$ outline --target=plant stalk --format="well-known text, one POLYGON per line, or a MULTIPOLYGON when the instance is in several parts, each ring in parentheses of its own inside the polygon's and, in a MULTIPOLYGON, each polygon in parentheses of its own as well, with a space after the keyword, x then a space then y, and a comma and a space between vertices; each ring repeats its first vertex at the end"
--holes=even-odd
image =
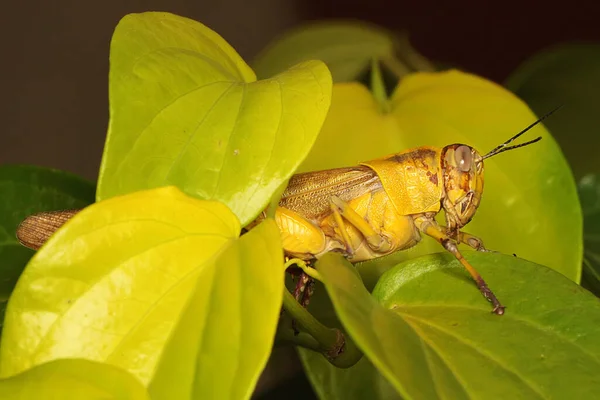
POLYGON ((379 106, 381 113, 389 113, 391 109, 386 91, 385 85, 383 81, 383 78, 381 73, 380 64, 378 59, 373 59, 371 63, 371 91, 379 106))
POLYGON ((314 351, 319 352, 321 347, 320 343, 310 335, 304 332, 296 332, 290 328, 286 328, 280 325, 278 328, 276 335, 276 345, 283 345, 290 344, 301 347, 309 349, 314 351))
MULTIPOLYGON (((341 368, 347 368, 355 364, 359 361, 362 356, 362 352, 358 349, 351 339, 338 329, 333 328, 329 328, 320 323, 317 319, 298 303, 291 293, 284 288, 283 307, 303 330, 311 336, 315 342, 310 341, 304 337, 295 341, 295 344, 320 352, 334 365, 341 368)), ((284 340, 291 341, 289 337, 285 331, 279 330, 278 337, 284 340)))

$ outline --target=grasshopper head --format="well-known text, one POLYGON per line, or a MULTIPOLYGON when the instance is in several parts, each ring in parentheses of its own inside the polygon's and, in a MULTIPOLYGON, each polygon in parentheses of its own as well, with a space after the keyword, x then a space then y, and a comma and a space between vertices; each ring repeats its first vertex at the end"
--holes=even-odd
POLYGON ((443 148, 441 155, 441 162, 445 194, 442 205, 445 211, 447 227, 452 231, 456 231, 466 225, 473 217, 480 203, 482 193, 484 184, 484 176, 483 157, 472 147, 462 144, 453 144, 443 148))
POLYGON ((483 160, 504 152, 529 145, 537 142, 543 138, 541 136, 521 144, 507 146, 563 106, 559 106, 542 117, 503 143, 499 145, 483 156, 470 146, 462 144, 454 144, 444 147, 441 154, 441 165, 444 184, 445 194, 442 200, 442 205, 445 211, 447 225, 450 233, 457 235, 460 228, 466 225, 473 217, 480 203, 484 181, 483 174, 484 170, 483 160))

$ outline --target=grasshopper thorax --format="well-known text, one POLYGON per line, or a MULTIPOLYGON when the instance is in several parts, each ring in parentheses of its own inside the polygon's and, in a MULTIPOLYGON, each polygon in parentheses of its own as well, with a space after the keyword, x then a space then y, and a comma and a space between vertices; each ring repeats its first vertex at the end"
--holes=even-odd
POLYGON ((456 233, 472 219, 480 203, 484 184, 484 175, 483 158, 473 147, 462 144, 452 144, 443 148, 441 155, 441 164, 444 187, 444 194, 442 200, 442 206, 445 210, 446 224, 450 231, 456 233))

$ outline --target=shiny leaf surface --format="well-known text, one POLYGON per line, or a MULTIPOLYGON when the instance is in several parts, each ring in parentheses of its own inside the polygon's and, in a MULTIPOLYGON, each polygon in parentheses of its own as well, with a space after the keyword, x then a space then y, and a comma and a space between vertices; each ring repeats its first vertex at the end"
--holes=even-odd
POLYGON ((490 305, 483 298, 466 272, 450 254, 436 254, 405 262, 384 274, 371 296, 365 289, 355 269, 338 255, 326 255, 318 264, 338 315, 359 346, 405 398, 558 398, 578 398, 600 390, 600 379, 596 373, 600 367, 600 302, 591 294, 563 276, 547 268, 511 256, 469 252, 468 258, 477 268, 507 307, 506 314, 500 317, 490 313, 490 305))
POLYGON ((241 230, 237 219, 223 204, 192 199, 171 187, 137 193, 97 203, 87 208, 65 224, 29 262, 9 301, 0 351, 0 375, 9 376, 54 359, 75 357, 104 362, 123 368, 146 384, 152 379, 166 342, 172 334, 199 276, 214 260, 216 256, 235 241, 241 230))
POLYGON ((263 210, 275 190, 290 177, 308 152, 318 133, 330 104, 331 76, 325 65, 317 60, 299 64, 269 79, 257 81, 253 72, 227 42, 207 27, 197 22, 167 13, 130 14, 121 20, 112 38, 109 91, 110 103, 110 123, 99 180, 98 200, 143 189, 174 185, 193 197, 221 201, 234 211, 244 226, 263 210))
POLYGON ((106 400, 110 399, 119 400, 149 400, 150 398, 142 384, 131 375, 113 366, 81 359, 66 359, 52 361, 35 367, 17 375, 0 381, 0 398, 7 400, 25 400, 34 399, 57 400, 106 400))
POLYGON ((193 296, 182 314, 178 325, 168 342, 150 391, 153 399, 203 399, 207 398, 230 399, 246 399, 250 397, 262 370, 267 363, 281 309, 284 277, 282 267, 282 254, 279 231, 273 220, 267 220, 243 236, 222 253, 212 265, 207 267, 199 279, 193 296))

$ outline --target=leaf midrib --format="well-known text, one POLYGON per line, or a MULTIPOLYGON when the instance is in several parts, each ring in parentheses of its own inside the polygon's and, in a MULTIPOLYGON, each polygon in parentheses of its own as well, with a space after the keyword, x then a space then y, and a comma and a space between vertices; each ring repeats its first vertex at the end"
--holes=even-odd
MULTIPOLYGON (((402 305, 394 310, 395 313, 406 315, 418 319, 420 318, 412 314, 401 312, 401 308, 408 309, 412 307, 417 308, 429 308, 433 309, 438 308, 447 308, 459 310, 471 310, 482 311, 482 309, 474 306, 468 306, 445 304, 428 305, 424 304, 414 304, 409 305, 402 305)), ((553 335, 576 348, 586 355, 596 363, 600 369, 600 357, 592 354, 586 349, 566 336, 553 329, 551 331, 553 335)), ((501 317, 504 318, 509 318, 534 328, 537 330, 544 332, 548 332, 548 327, 531 320, 517 316, 513 313, 507 313, 501 317)), ((577 308, 581 308, 588 309, 587 305, 574 305, 560 309, 547 310, 547 313, 565 310, 571 311, 577 308)), ((428 322, 433 327, 438 327, 438 329, 443 329, 427 319, 423 319, 423 322, 428 322)), ((544 313, 541 313, 537 316, 544 315, 544 313)))
MULTIPOLYGON (((520 376, 518 372, 509 367, 489 353, 479 348, 474 344, 460 336, 436 324, 430 322, 429 320, 417 317, 413 315, 401 312, 397 309, 393 312, 401 317, 412 327, 417 331, 409 320, 413 320, 419 322, 453 338, 474 350, 482 356, 491 361, 515 377, 543 399, 548 399, 534 383, 520 376)), ((441 352, 435 345, 427 340, 425 334, 421 333, 418 336, 427 342, 430 348, 434 350, 443 359, 441 352)), ((453 371, 453 372, 458 381, 457 373, 453 371)), ((466 387, 463 386, 465 390, 466 392, 466 387)))

